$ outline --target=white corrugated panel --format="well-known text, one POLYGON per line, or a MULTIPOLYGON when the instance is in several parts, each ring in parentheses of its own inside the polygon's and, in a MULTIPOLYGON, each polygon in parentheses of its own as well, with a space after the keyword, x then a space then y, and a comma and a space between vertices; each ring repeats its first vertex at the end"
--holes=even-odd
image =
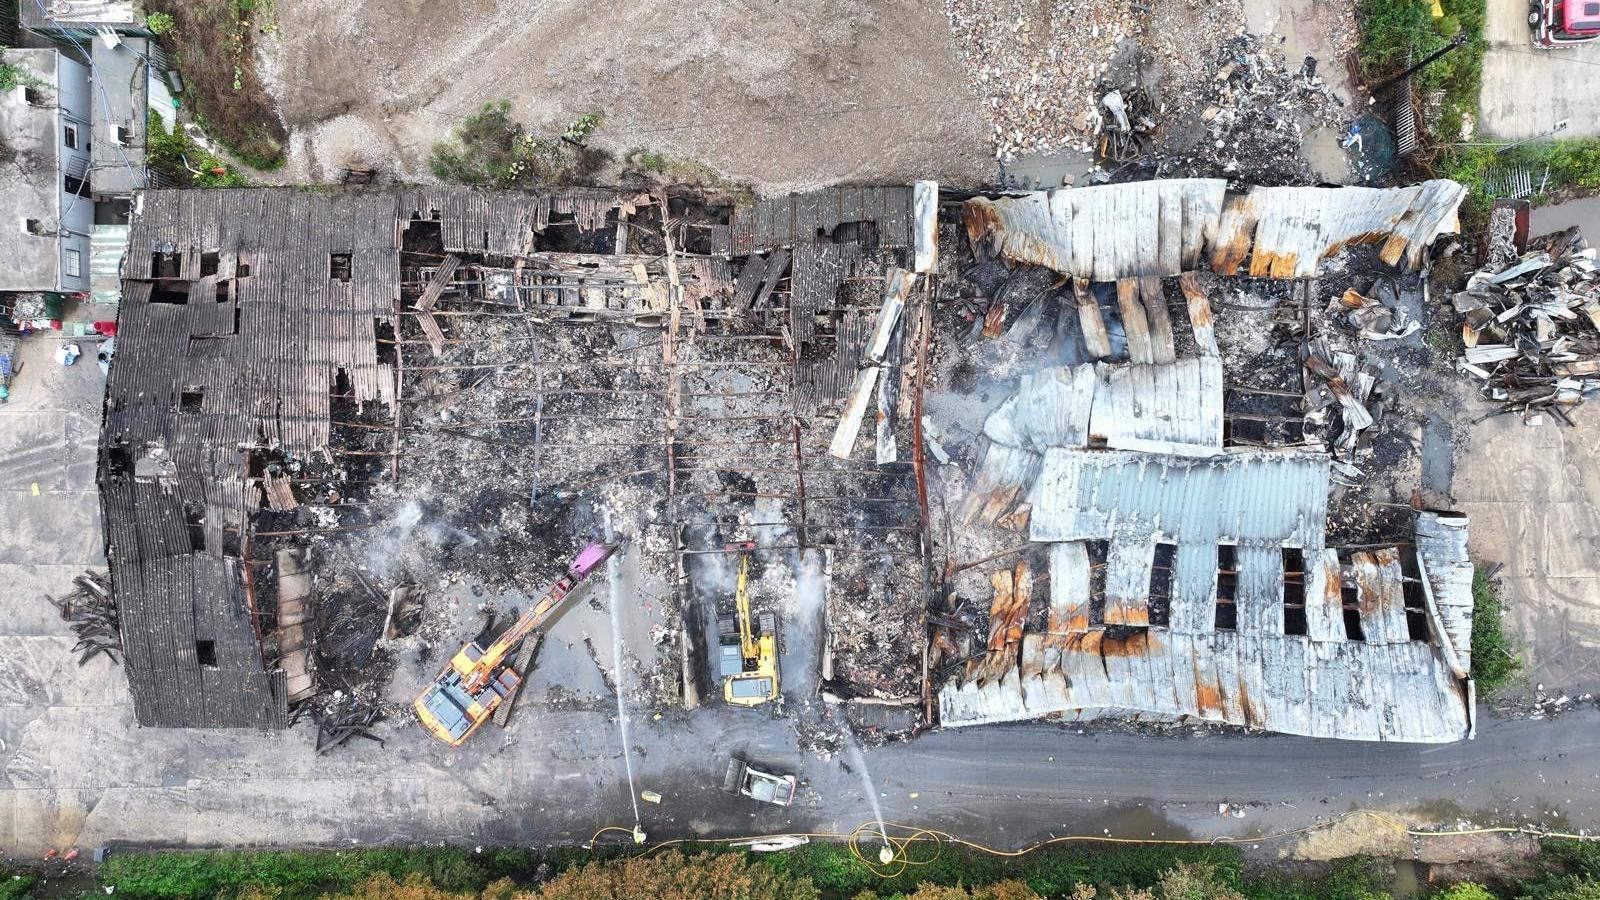
POLYGON ((1153 534, 1173 543, 1273 543, 1319 551, 1323 548, 1329 472, 1328 457, 1318 454, 1264 451, 1234 452, 1203 459, 1126 452, 1053 449, 1045 454, 1043 467, 1030 495, 1033 508, 1029 530, 1032 541, 1059 541, 1122 538, 1153 534))

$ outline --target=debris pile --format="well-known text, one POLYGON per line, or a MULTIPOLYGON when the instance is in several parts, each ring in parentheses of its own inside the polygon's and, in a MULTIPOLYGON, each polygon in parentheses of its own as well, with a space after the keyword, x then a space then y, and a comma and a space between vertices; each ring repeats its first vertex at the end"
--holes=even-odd
POLYGON ((78 663, 81 667, 100 654, 104 654, 115 664, 121 655, 120 628, 118 614, 110 588, 103 577, 92 573, 85 573, 74 578, 75 590, 61 598, 47 598, 58 608, 62 620, 72 622, 72 629, 79 639, 70 652, 81 654, 78 663))
POLYGON ((1034 10, 1021 3, 997 3, 986 0, 944 0, 944 10, 952 30, 955 46, 991 121, 996 157, 1006 159, 1026 153, 1068 150, 1091 151, 1096 122, 1094 85, 1124 39, 1137 33, 1132 6, 1103 0, 1054 0, 1034 10))
POLYGON ((1169 113, 1157 151, 1156 177, 1227 177, 1238 183, 1273 185, 1314 183, 1318 178, 1308 162, 1299 155, 1305 133, 1319 126, 1336 126, 1340 123, 1342 103, 1316 73, 1316 60, 1308 57, 1296 71, 1288 70, 1280 53, 1263 45, 1257 36, 1245 34, 1228 41, 1214 61, 1207 105, 1169 113))
POLYGON ((1503 264, 1493 262, 1470 277, 1464 290, 1453 296, 1454 308, 1463 316, 1462 337, 1465 349, 1457 368, 1482 381, 1481 394, 1500 405, 1500 412, 1530 413, 1546 410, 1571 425, 1565 410, 1600 392, 1600 266, 1576 227, 1530 241, 1526 253, 1503 264))

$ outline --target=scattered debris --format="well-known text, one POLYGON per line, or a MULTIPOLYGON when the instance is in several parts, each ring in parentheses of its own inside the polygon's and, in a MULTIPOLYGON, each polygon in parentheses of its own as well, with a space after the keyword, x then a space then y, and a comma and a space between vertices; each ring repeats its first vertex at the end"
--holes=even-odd
POLYGON ((80 654, 77 665, 82 666, 103 653, 115 664, 120 658, 122 647, 117 607, 109 585, 104 577, 92 572, 87 572, 74 578, 75 590, 60 598, 47 598, 58 608, 62 620, 72 622, 72 629, 79 639, 70 652, 80 654))
POLYGON ((1463 352, 1457 364, 1461 372, 1481 381, 1481 396, 1500 405, 1499 412, 1532 415, 1544 411, 1571 426, 1568 410, 1600 392, 1600 272, 1594 248, 1588 247, 1577 227, 1530 241, 1524 254, 1502 263, 1493 261, 1470 277, 1464 290, 1454 295, 1453 306, 1462 317, 1463 352))

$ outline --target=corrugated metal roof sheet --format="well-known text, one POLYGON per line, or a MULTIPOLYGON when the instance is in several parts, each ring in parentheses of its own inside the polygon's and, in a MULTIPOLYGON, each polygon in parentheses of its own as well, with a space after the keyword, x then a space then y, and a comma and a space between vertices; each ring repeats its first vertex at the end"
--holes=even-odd
POLYGON ((1000 256, 1095 281, 1113 281, 1121 278, 1148 275, 1173 276, 1195 268, 1221 217, 1227 182, 1219 179, 1171 179, 1039 192, 993 200, 980 197, 967 201, 962 212, 970 240, 992 239, 1000 256))
POLYGON ((1465 195, 1465 187, 1450 180, 1433 180, 1405 188, 1373 188, 1255 187, 1246 195, 1230 198, 1217 231, 1210 263, 1216 272, 1226 275, 1239 274, 1247 250, 1251 254, 1247 273, 1254 277, 1295 278, 1316 276, 1321 260, 1344 246, 1382 242, 1380 254, 1386 263, 1414 270, 1420 262, 1421 253, 1439 234, 1457 229, 1456 211, 1465 195))
POLYGON ((1112 448, 1187 455, 1208 456, 1220 451, 1223 445, 1223 372, 1221 360, 1215 356, 1180 360, 1169 365, 1096 366, 1097 382, 1089 426, 1089 441, 1112 448))
POLYGON ((122 294, 121 277, 121 267, 128 243, 129 225, 96 225, 91 238, 90 285, 93 303, 120 304, 122 294))
POLYGON ((1104 716, 1128 716, 1167 720, 1184 717, 1302 735, 1357 740, 1445 743, 1466 738, 1468 723, 1465 693, 1430 643, 1315 642, 1301 636, 1263 636, 1224 631, 1205 634, 1182 634, 1153 628, 1120 640, 1095 631, 1054 641, 1038 633, 1024 636, 1020 665, 987 682, 951 680, 939 693, 941 724, 949 726, 977 725, 1056 715, 1088 720, 1104 716))
POLYGON ((1206 456, 1221 452, 1223 384, 1221 360, 1213 357, 1184 359, 1170 365, 1111 365, 1105 363, 1043 369, 1023 376, 1017 392, 990 415, 984 425, 985 436, 999 445, 1041 453, 1052 447, 1086 447, 1092 443, 1116 449, 1132 449, 1206 456))
POLYGON ((1455 514, 1444 515, 1427 511, 1418 513, 1416 525, 1416 548, 1433 602, 1451 645, 1460 671, 1470 671, 1472 622, 1474 603, 1472 591, 1473 567, 1467 551, 1469 518, 1465 515, 1455 514))
POLYGON ((1323 548, 1330 462, 1325 455, 1287 452, 1231 452, 1204 460, 1130 452, 1051 449, 1044 456, 1043 467, 1028 498, 1033 504, 1029 538, 1036 541, 1066 541, 1154 535, 1174 543, 1272 543, 1319 551, 1323 548))
POLYGON ((1204 257, 1219 274, 1282 278, 1314 276, 1323 258, 1347 245, 1381 242, 1385 261, 1415 269, 1426 246, 1439 234, 1456 229, 1456 211, 1466 192, 1462 186, 1449 180, 1434 180, 1406 188, 1318 187, 1253 188, 1246 194, 1227 197, 1223 180, 1175 179, 1057 190, 996 199, 976 198, 965 202, 963 217, 971 241, 991 241, 999 255, 1023 263, 1044 266, 1077 278, 1105 282, 1136 276, 1171 276, 1198 268, 1204 257))

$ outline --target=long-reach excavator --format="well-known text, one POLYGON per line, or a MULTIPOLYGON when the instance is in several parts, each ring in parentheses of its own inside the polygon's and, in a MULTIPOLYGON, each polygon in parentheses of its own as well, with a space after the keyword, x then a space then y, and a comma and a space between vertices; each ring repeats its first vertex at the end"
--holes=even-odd
POLYGON ((520 684, 521 675, 508 664, 507 657, 518 643, 542 625, 572 592, 616 550, 614 545, 592 542, 575 557, 562 577, 515 623, 486 648, 474 641, 467 644, 454 656, 437 677, 414 701, 414 708, 422 725, 438 738, 453 746, 460 746, 520 684))
POLYGON ((750 555, 755 546, 753 541, 727 546, 742 551, 735 598, 735 619, 725 618, 719 621, 720 671, 723 681, 725 703, 753 707, 775 700, 779 694, 776 643, 776 618, 770 613, 761 614, 757 623, 758 633, 753 633, 747 581, 750 555))

